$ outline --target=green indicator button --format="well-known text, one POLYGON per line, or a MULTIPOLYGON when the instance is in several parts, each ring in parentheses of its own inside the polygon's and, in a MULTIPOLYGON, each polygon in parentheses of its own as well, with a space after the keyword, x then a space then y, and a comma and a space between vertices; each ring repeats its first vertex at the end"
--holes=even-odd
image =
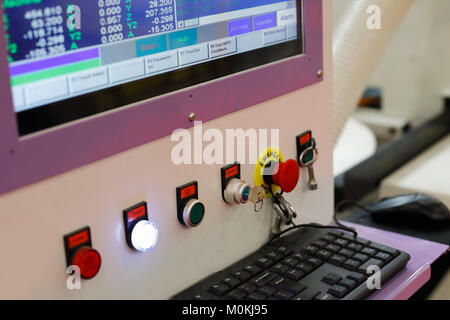
POLYGON ((199 202, 197 202, 192 208, 190 212, 190 220, 193 225, 197 225, 200 224, 204 216, 205 210, 205 208, 203 204, 199 202))

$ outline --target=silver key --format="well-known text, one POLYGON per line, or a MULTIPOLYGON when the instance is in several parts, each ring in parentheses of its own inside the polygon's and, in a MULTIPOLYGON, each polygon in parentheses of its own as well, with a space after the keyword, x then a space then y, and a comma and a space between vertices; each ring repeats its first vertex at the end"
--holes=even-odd
POLYGON ((251 189, 249 196, 249 201, 254 204, 254 208, 255 212, 259 212, 262 211, 265 192, 264 188, 260 186, 259 187, 255 186, 251 189))
POLYGON ((313 168, 313 164, 311 164, 307 167, 308 169, 308 173, 309 177, 308 184, 308 189, 311 190, 317 190, 318 188, 318 184, 316 178, 315 180, 315 176, 313 168))

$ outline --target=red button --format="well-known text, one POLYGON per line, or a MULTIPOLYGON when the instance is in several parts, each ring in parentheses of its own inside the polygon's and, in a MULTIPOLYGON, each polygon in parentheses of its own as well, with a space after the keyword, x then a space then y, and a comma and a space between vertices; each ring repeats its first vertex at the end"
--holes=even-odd
POLYGON ((276 172, 272 179, 274 184, 279 186, 283 191, 288 193, 294 190, 298 182, 300 174, 300 170, 298 165, 295 160, 291 159, 283 163, 279 163, 273 172, 276 172))
POLYGON ((93 278, 98 272, 100 268, 101 264, 101 259, 100 254, 96 250, 86 246, 79 249, 75 254, 71 264, 79 266, 82 278, 87 279, 93 278))

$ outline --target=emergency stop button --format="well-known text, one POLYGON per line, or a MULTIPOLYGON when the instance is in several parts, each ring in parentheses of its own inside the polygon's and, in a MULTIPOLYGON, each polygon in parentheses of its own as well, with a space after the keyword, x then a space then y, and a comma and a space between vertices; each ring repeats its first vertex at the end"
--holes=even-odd
POLYGON ((72 261, 72 265, 77 265, 80 269, 80 273, 82 278, 87 279, 91 279, 97 274, 100 269, 101 265, 101 257, 97 250, 94 249, 87 246, 79 248, 74 256, 72 261))
POLYGON ((101 266, 101 257, 98 251, 92 248, 90 228, 88 226, 67 234, 63 237, 65 250, 67 267, 72 266, 78 266, 80 270, 80 276, 84 279, 90 279, 97 275, 101 266))
POLYGON ((299 179, 300 173, 300 169, 296 161, 291 159, 284 162, 271 162, 265 167, 264 172, 264 182, 269 185, 273 184, 279 186, 283 192, 289 193, 293 191, 297 185, 299 179))

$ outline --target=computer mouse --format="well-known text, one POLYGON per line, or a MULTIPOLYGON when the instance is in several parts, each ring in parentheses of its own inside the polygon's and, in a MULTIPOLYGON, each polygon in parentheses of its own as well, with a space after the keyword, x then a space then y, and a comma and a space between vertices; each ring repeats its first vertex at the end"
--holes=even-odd
POLYGON ((409 194, 385 198, 380 200, 381 201, 366 206, 371 213, 371 217, 375 222, 379 222, 387 224, 396 224, 405 226, 430 227, 446 227, 450 225, 450 211, 447 206, 437 199, 428 195, 415 193, 417 194, 409 194))

